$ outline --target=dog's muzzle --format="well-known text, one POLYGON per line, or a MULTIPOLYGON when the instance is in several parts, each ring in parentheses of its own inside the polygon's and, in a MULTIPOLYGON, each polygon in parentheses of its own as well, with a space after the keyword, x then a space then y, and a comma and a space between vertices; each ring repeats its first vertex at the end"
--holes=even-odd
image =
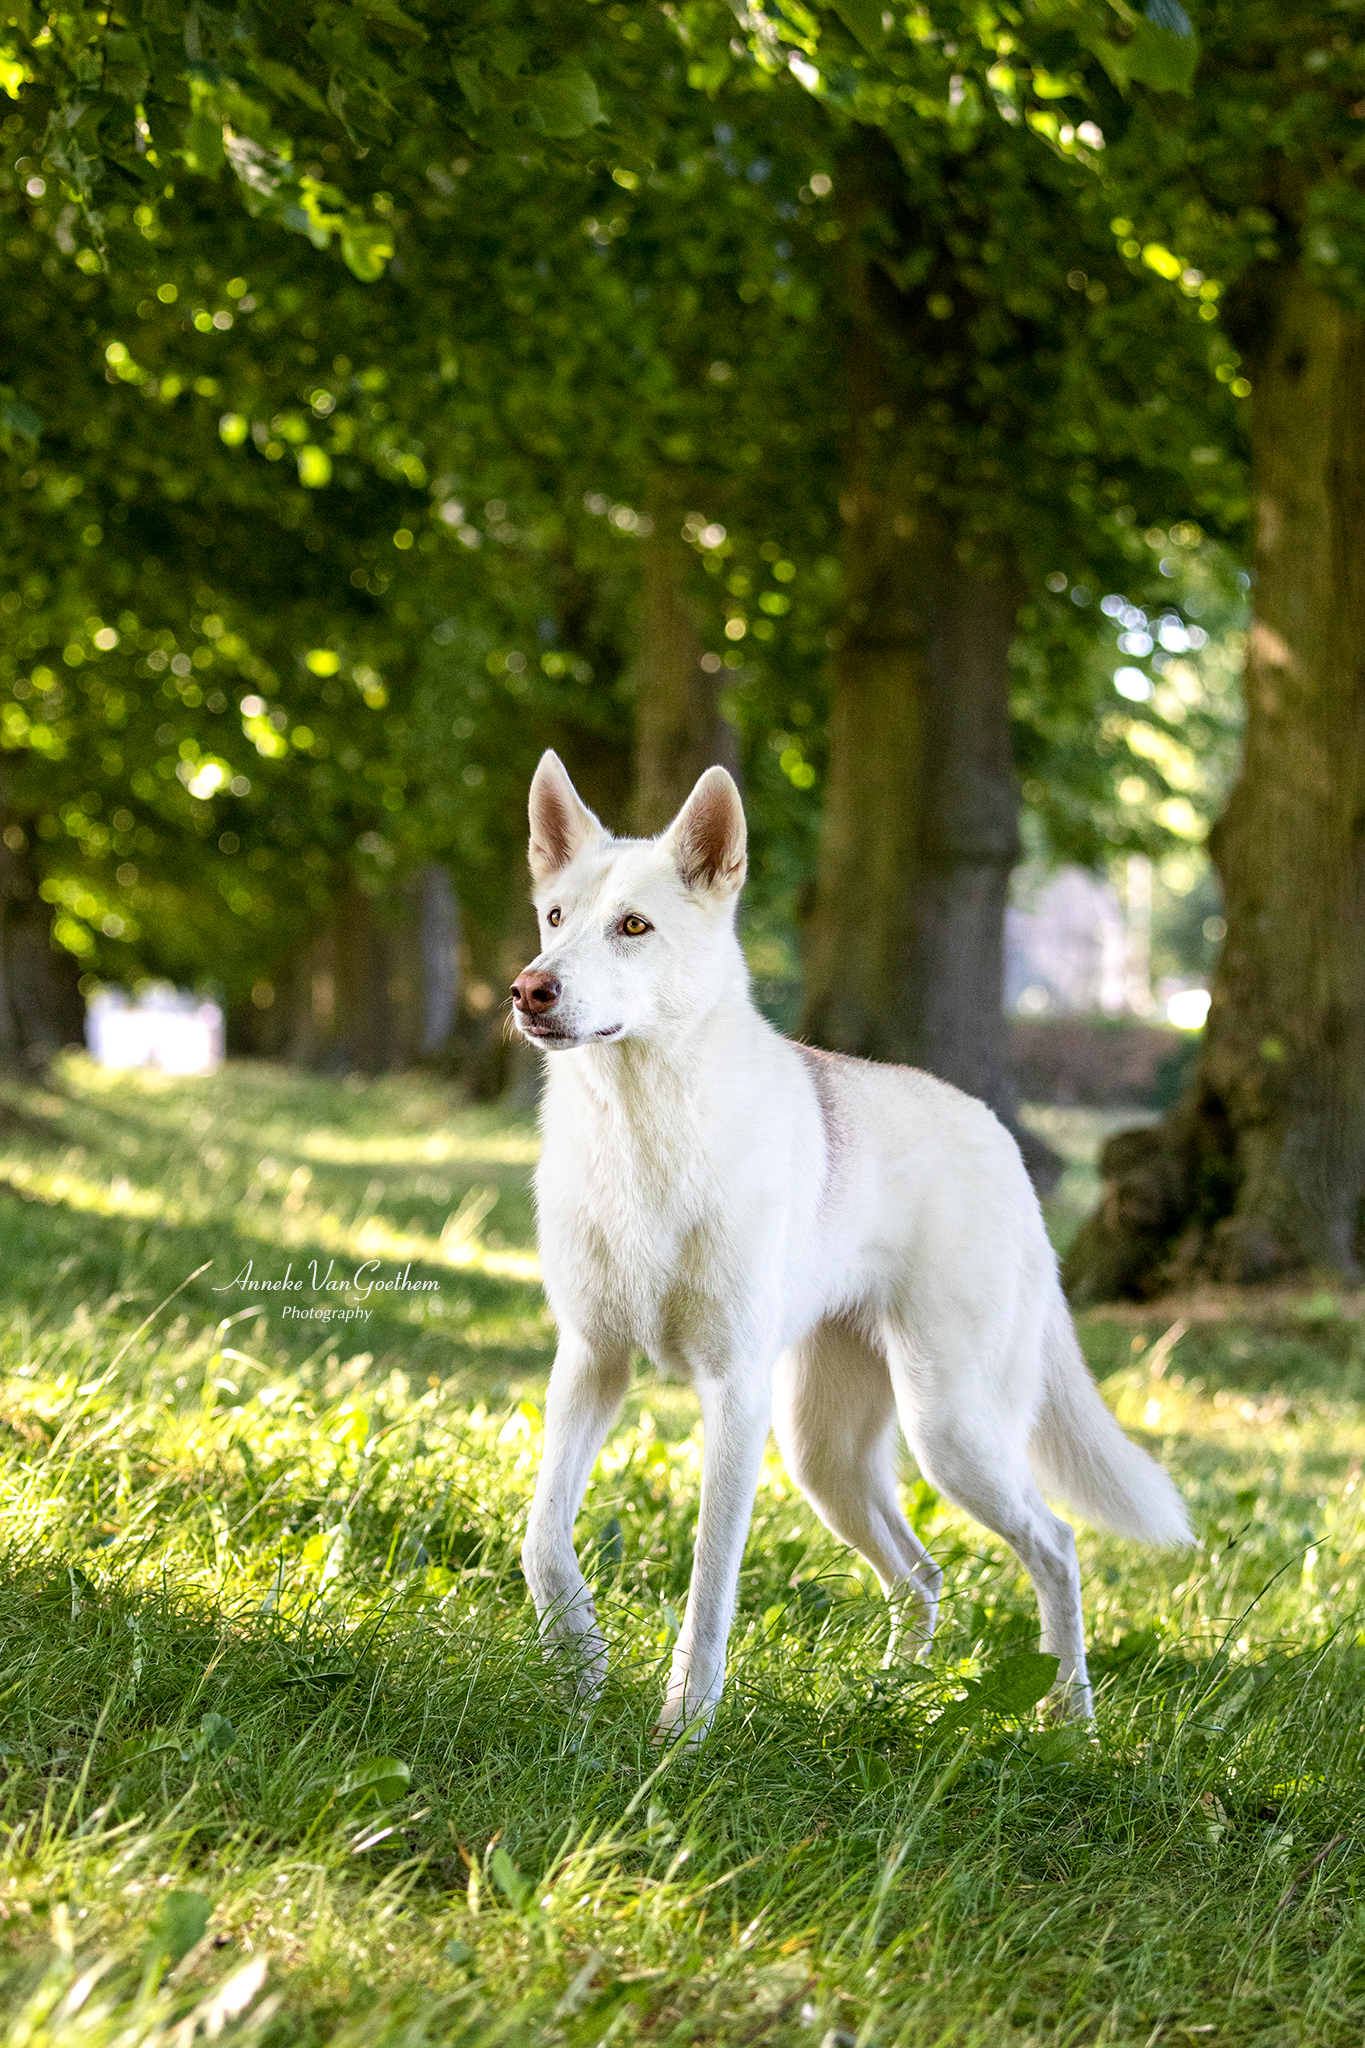
POLYGON ((553 1030, 551 1016, 561 997, 562 985, 558 978, 543 969, 525 969, 511 984, 512 1001, 520 1027, 530 1035, 549 1035, 553 1030))

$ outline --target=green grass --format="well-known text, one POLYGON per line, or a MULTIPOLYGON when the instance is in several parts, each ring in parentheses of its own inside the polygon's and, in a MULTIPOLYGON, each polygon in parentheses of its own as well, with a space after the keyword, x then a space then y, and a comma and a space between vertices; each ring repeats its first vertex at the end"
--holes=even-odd
POLYGON ((583 1717, 541 1661, 515 1553, 534 1470, 551 1333, 537 1296, 526 1180, 535 1140, 529 1120, 462 1108, 430 1081, 342 1085, 251 1067, 198 1083, 110 1077, 72 1060, 45 1085, 0 1090, 0 1227, 6 1298, 0 1346, 0 1820, 0 2024, 13 2048, 229 2044, 786 2043, 1359 2042, 1365 2027, 1365 1643, 1361 1631, 1365 1344, 1358 1306, 1329 1298, 1192 1304, 1188 1331, 1163 1344, 1174 1311, 1093 1315, 1082 1334, 1117 1410, 1176 1470, 1194 1502, 1200 1549, 1164 1559, 1087 1531, 1080 1541, 1099 1692, 1095 1735, 1042 1730, 1027 1706, 1036 1609, 1008 1553, 910 1478, 912 1513, 948 1573, 942 1636, 931 1664, 881 1670, 888 1619, 865 1570, 816 1525, 773 1457, 764 1473, 744 1570, 728 1698, 704 1747, 659 1754, 648 1737, 685 1591, 700 1458, 690 1394, 646 1375, 597 1468, 581 1522, 615 1660, 607 1694, 583 1717), (366 1322, 287 1320, 285 1305, 345 1305, 345 1295, 268 1296, 227 1283, 304 1272, 314 1256, 439 1281, 428 1294, 374 1293, 366 1322))

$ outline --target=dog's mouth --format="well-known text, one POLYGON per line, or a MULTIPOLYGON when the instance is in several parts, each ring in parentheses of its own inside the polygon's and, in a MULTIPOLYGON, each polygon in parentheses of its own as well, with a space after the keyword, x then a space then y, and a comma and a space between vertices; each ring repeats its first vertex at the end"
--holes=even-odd
POLYGON ((549 1042, 577 1042, 576 1035, 548 1020, 539 1020, 519 1014, 516 1018, 518 1029, 527 1037, 549 1042))
POLYGON ((609 1041, 618 1038, 624 1031, 624 1024, 619 1023, 592 1033, 588 1040, 584 1040, 576 1033, 566 1029, 550 1019, 537 1019, 518 1014, 515 1021, 524 1036, 546 1044, 578 1045, 583 1043, 609 1041))

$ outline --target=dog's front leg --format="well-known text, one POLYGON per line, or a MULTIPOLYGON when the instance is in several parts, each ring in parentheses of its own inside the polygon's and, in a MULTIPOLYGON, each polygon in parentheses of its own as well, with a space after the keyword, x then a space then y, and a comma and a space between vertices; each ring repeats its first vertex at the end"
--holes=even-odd
POLYGON ((598 1349, 573 1331, 562 1330, 546 1400, 543 1454, 521 1553, 523 1568, 548 1647, 568 1663, 583 1694, 596 1694, 605 1679, 607 1655, 590 1590, 581 1570, 573 1542, 573 1526, 594 1463, 629 1383, 629 1354, 624 1348, 598 1349))
POLYGON ((734 1609, 737 1585, 771 1414, 771 1368, 763 1368, 732 1366, 717 1375, 702 1367, 697 1373, 704 1428, 703 1468, 693 1571, 685 1615, 674 1651, 670 1678, 657 1732, 663 1738, 684 1729, 698 1737, 706 1732, 723 1689, 727 1639, 734 1609))

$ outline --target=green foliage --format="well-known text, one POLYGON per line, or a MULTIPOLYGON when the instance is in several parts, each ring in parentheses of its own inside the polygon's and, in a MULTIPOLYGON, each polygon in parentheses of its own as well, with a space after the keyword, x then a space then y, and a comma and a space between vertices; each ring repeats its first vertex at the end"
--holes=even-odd
POLYGON ((392 232, 363 175, 351 191, 340 185, 371 149, 415 131, 479 149, 565 160, 565 144, 583 144, 606 119, 588 63, 601 52, 602 31, 593 9, 490 0, 459 9, 322 0, 301 9, 229 11, 157 0, 127 0, 114 14, 104 7, 70 6, 51 16, 23 1, 10 16, 0 76, 12 98, 38 99, 46 113, 44 155, 78 205, 96 245, 103 248, 107 207, 130 191, 151 197, 168 176, 217 180, 229 169, 248 212, 305 235, 321 249, 336 235, 346 266, 364 282, 379 278, 393 253, 392 232), (317 152, 331 175, 307 161, 317 152))
POLYGON ((1155 609, 1161 569, 1142 536, 1183 526, 1235 551, 1246 519, 1238 359, 1173 229, 1118 236, 1120 131, 1148 120, 1143 86, 1118 96, 1085 53, 1178 31, 1123 9, 1047 8, 1024 30, 966 10, 822 13, 739 42, 729 9, 481 8, 371 12, 330 2, 281 20, 159 6, 106 20, 77 8, 48 31, 16 14, 0 214, 14 284, 2 316, 13 385, 0 395, 10 586, 0 678, 4 824, 51 907, 56 939, 92 977, 214 980, 248 1014, 252 988, 284 983, 308 940, 356 889, 387 906, 428 859, 451 865, 479 974, 500 979, 497 945, 520 913, 522 796, 535 755, 554 742, 613 823, 627 812, 641 552, 655 527, 686 546, 684 586, 738 735, 754 841, 751 919, 770 956, 790 962, 819 827, 831 654, 845 625, 838 563, 850 241, 867 240, 900 322, 906 498, 948 509, 970 549, 1016 548, 1031 590, 1017 651, 1016 738, 1038 844, 1071 857, 1173 844, 1159 810, 1179 794, 1144 762, 1145 807, 1118 796, 1135 772, 1102 658, 1108 629, 1072 601, 1085 588, 1155 609), (856 224, 848 193, 885 135, 884 195, 856 224), (1101 152, 1082 134, 1097 93, 1117 144, 1101 152))
MULTIPOLYGON (((137 1330, 183 1273, 155 1236, 129 1241, 112 1289, 95 1264, 61 1274, 54 1247, 100 1236, 94 1164, 45 1138, 64 1098, 36 1087, 7 1097, 2 1212, 13 1302, 0 1335, 0 1536, 6 1566, 1 1986, 10 2031, 62 2047, 182 2037, 391 2048, 423 2038, 598 2042, 607 2028, 728 2043, 838 2031, 873 2038, 1149 2036, 1165 2015, 1252 2044, 1284 2029, 1325 2045, 1357 2041, 1362 2023, 1350 1840, 1360 1824, 1360 1490, 1365 1354, 1353 1304, 1324 1294, 1196 1321, 1184 1335, 1144 1312, 1089 1319, 1082 1334, 1122 1420, 1158 1446, 1194 1499, 1201 1549, 1170 1558, 1080 1531, 1100 1705, 1094 1734, 1037 1727, 1032 1706, 1048 1676, 1031 1595, 1005 1550, 921 1486, 916 1519, 946 1571, 943 1635, 930 1663, 883 1666, 889 1615, 874 1586, 806 1509, 775 1457, 765 1465, 741 1585, 730 1696, 706 1745, 663 1754, 648 1740, 689 1566, 700 1462, 690 1393, 644 1380, 596 1468, 578 1532, 620 1558, 596 1583, 615 1663, 606 1695, 584 1715, 541 1660, 515 1554, 537 1455, 548 1328, 518 1353, 483 1310, 452 1322, 435 1354, 415 1324, 371 1336, 334 1324, 314 1356, 291 1354, 280 1306, 221 1331, 221 1304, 190 1290, 137 1330)), ((242 1072, 212 1085, 98 1078, 73 1062, 63 1085, 101 1088, 125 1216, 153 1196, 191 1197, 191 1119, 210 1104, 218 1121, 194 1140, 229 1147, 199 1224, 223 1271, 276 1256, 273 1219, 231 1138, 253 1124, 388 1180, 377 1207, 396 1227, 419 1198, 394 1170, 436 1134, 471 1164, 530 1146, 524 1126, 468 1111, 396 1126, 393 1092, 242 1072)), ((527 1256, 531 1214, 506 1196, 506 1243, 478 1242, 481 1260, 527 1256)))

